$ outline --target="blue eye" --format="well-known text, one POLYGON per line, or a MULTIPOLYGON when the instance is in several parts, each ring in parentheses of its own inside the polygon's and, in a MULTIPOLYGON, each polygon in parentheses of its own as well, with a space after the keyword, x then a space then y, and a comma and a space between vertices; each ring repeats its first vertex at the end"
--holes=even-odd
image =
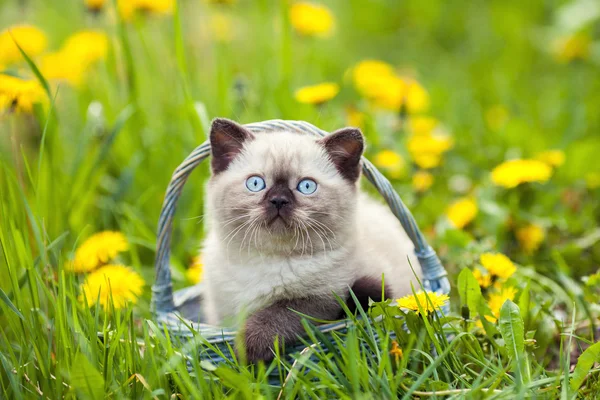
POLYGON ((297 190, 301 193, 305 195, 309 195, 315 192, 317 188, 317 183, 314 181, 310 179, 304 179, 299 182, 299 183, 297 187, 297 190))
POLYGON ((246 188, 252 192, 258 192, 264 189, 266 186, 264 179, 259 176, 250 176, 246 181, 246 188))

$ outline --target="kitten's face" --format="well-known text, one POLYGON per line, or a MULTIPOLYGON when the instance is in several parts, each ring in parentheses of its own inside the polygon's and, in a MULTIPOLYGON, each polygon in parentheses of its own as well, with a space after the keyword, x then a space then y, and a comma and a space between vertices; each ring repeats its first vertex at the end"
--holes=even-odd
POLYGON ((320 141, 310 136, 286 132, 268 133, 253 135, 237 124, 227 121, 226 128, 213 124, 211 135, 211 144, 213 148, 213 174, 208 187, 209 205, 213 226, 229 248, 251 249, 311 254, 318 251, 327 251, 339 246, 339 242, 349 229, 353 229, 356 184, 359 174, 359 162, 362 151, 362 136, 355 130, 331 136, 320 141), (221 135, 214 129, 221 129, 221 135))

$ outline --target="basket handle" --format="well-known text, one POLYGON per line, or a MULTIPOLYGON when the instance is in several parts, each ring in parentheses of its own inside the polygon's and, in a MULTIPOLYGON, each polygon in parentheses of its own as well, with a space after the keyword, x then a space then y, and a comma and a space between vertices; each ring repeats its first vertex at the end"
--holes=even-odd
MULTIPOLYGON (((184 185, 194 168, 211 154, 210 143, 206 141, 195 149, 177 168, 173 174, 165 195, 159 220, 157 235, 157 251, 155 261, 155 282, 152 288, 152 300, 153 308, 156 313, 165 313, 176 311, 174 303, 171 273, 169 264, 172 227, 177 202, 182 192, 184 185)), ((450 286, 446 272, 434 250, 427 243, 425 238, 419 229, 412 215, 393 188, 390 182, 375 168, 373 164, 363 157, 363 174, 377 189, 385 199, 393 214, 397 217, 405 231, 415 246, 415 252, 423 273, 423 285, 426 290, 449 294, 450 286)), ((304 121, 272 120, 244 125, 253 133, 280 131, 284 130, 299 133, 309 133, 321 137, 326 136, 326 132, 304 121)))

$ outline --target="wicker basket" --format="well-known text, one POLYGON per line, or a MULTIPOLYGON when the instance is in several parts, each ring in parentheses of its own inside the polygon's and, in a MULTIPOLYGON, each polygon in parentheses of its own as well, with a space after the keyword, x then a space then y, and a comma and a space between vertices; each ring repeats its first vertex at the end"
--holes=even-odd
MULTIPOLYGON (((155 282, 152 288, 153 297, 152 302, 157 321, 165 326, 171 334, 183 339, 199 334, 209 343, 231 359, 231 352, 236 332, 231 329, 205 324, 200 311, 203 289, 201 284, 173 292, 169 262, 172 227, 177 202, 182 192, 184 185, 193 169, 210 155, 210 145, 208 141, 195 149, 174 172, 166 193, 158 225, 157 242, 157 250, 155 262, 155 282)), ((363 174, 377 189, 386 200, 392 212, 398 219, 415 246, 415 253, 422 269, 423 285, 426 290, 446 294, 450 293, 450 286, 446 272, 435 252, 428 244, 416 224, 413 217, 387 179, 363 156, 363 174)), ((298 121, 271 120, 263 122, 248 124, 244 127, 255 133, 261 132, 288 131, 314 135, 319 137, 326 136, 326 132, 306 122, 298 121)), ((319 330, 327 335, 334 331, 346 331, 348 321, 342 321, 319 326, 319 330)), ((201 358, 209 359, 213 362, 225 361, 214 350, 201 351, 201 358)), ((305 348, 301 343, 295 347, 291 346, 285 348, 289 354, 305 348)))

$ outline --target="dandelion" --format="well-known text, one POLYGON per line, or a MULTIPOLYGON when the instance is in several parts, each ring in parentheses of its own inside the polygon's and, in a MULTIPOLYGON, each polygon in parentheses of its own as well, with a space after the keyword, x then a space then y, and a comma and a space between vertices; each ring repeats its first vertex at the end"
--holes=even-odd
POLYGON ((326 37, 332 33, 335 21, 331 11, 325 6, 308 2, 299 2, 292 5, 290 9, 290 21, 293 28, 300 34, 305 36, 326 37))
POLYGON ((420 167, 424 169, 429 169, 437 167, 441 162, 442 155, 453 147, 453 141, 450 136, 441 134, 430 134, 428 135, 412 135, 407 142, 407 148, 414 162, 420 167))
POLYGON ((106 311, 112 303, 116 309, 120 309, 124 307, 129 303, 136 304, 139 296, 142 294, 145 282, 139 274, 129 268, 122 265, 107 265, 87 275, 81 289, 81 293, 79 297, 79 302, 87 301, 89 305, 93 305, 97 301, 106 311))
POLYGON ((47 54, 42 58, 41 69, 44 76, 48 79, 64 80, 75 86, 79 86, 82 82, 91 65, 105 58, 108 52, 108 38, 105 33, 85 30, 76 33, 70 36, 59 51, 47 54))
POLYGON ((375 87, 386 79, 395 77, 395 72, 393 66, 385 62, 377 60, 365 60, 358 63, 352 70, 352 76, 354 84, 357 90, 362 96, 369 97, 376 95, 379 89, 375 87))
POLYGON ((403 103, 406 108, 406 110, 409 114, 413 114, 422 112, 426 111, 429 107, 429 95, 425 88, 421 84, 414 80, 409 80, 406 84, 406 89, 404 93, 403 103))
POLYGON ((175 0, 118 0, 117 4, 119 12, 124 21, 131 21, 136 13, 152 14, 159 15, 171 14, 174 8, 175 0))
POLYGON ((479 269, 475 269, 474 271, 473 269, 473 274, 478 283, 481 288, 487 288, 491 286, 491 275, 487 274, 483 274, 479 269))
POLYGON ((560 38, 554 42, 553 49, 553 53, 556 60, 561 63, 566 63, 575 60, 585 60, 589 58, 592 41, 590 36, 584 32, 560 38))
POLYGON ((84 0, 84 3, 87 9, 92 12, 96 13, 102 10, 103 9, 105 5, 107 0, 84 0))
POLYGON ((489 128, 494 131, 498 131, 505 125, 509 118, 509 112, 504 106, 500 105, 495 105, 488 109, 485 113, 485 120, 489 128))
POLYGON ((391 177, 397 179, 401 177, 403 173, 405 166, 404 160, 401 155, 391 150, 383 150, 376 154, 373 160, 374 164, 379 168, 384 170, 391 177))
POLYGON ((202 278, 203 270, 203 265, 201 256, 197 255, 199 256, 194 257, 192 261, 192 265, 186 270, 186 276, 189 282, 193 284, 197 284, 202 281, 203 277, 202 278))
POLYGON ((339 91, 339 86, 335 83, 327 82, 325 83, 303 87, 299 89, 295 92, 295 98, 298 102, 306 104, 315 104, 317 105, 322 104, 332 99, 337 95, 339 91))
POLYGON ((543 162, 538 160, 524 159, 517 159, 504 162, 493 169, 491 175, 491 179, 495 185, 507 188, 513 188, 523 183, 530 182, 545 182, 549 180, 553 171, 550 166, 543 162))
POLYGON ((425 292, 421 291, 413 295, 408 295, 397 300, 397 304, 400 308, 414 311, 420 314, 419 305, 423 311, 425 317, 430 313, 440 309, 449 301, 449 296, 445 294, 441 294, 434 292, 425 292))
POLYGON ((542 227, 536 224, 531 223, 517 229, 515 234, 520 246, 526 254, 531 254, 539 248, 545 237, 545 233, 542 227))
POLYGON ((42 87, 37 80, 22 79, 12 76, 4 74, 0 74, 0 115, 6 112, 29 113, 33 111, 34 104, 42 103, 45 98, 45 94, 42 87))
POLYGON ((510 287, 503 287, 500 292, 490 294, 488 304, 492 313, 496 319, 499 318, 501 306, 508 300, 513 301, 517 292, 517 289, 510 287))
POLYGON ((485 253, 480 256, 480 261, 483 266, 487 271, 488 273, 501 279, 507 279, 513 275, 516 271, 516 268, 512 261, 506 256, 500 253, 485 253))
POLYGON ((93 270, 99 266, 107 263, 113 260, 121 252, 128 250, 128 243, 125 237, 122 233, 113 231, 104 231, 93 235, 89 238, 76 250, 73 262, 67 264, 67 269, 76 272, 87 272, 93 270))
POLYGON ((434 176, 430 173, 426 171, 417 171, 412 178, 412 186, 416 192, 421 193, 427 191, 432 185, 434 181, 434 176))
POLYGON ((473 198, 469 197, 465 197, 459 199, 455 201, 448 207, 446 211, 446 215, 454 227, 458 229, 462 229, 474 220, 474 219, 478 213, 478 209, 477 204, 473 198))
POLYGON ((398 343, 396 340, 392 340, 392 348, 389 353, 390 353, 390 355, 394 356, 395 362, 398 363, 400 358, 404 357, 403 356, 403 352, 398 343))
POLYGON ((414 116, 409 119, 409 129, 412 134, 416 136, 421 135, 428 135, 432 133, 435 128, 439 125, 439 121, 437 119, 430 117, 418 116, 414 116))
POLYGON ((46 35, 39 28, 29 25, 14 25, 0 32, 0 64, 10 64, 22 61, 22 55, 15 43, 15 40, 24 52, 30 57, 34 57, 40 54, 46 49, 47 41, 46 35))
POLYGON ((561 150, 547 150, 536 155, 536 159, 545 163, 552 167, 558 167, 564 164, 565 160, 565 153, 561 150))

